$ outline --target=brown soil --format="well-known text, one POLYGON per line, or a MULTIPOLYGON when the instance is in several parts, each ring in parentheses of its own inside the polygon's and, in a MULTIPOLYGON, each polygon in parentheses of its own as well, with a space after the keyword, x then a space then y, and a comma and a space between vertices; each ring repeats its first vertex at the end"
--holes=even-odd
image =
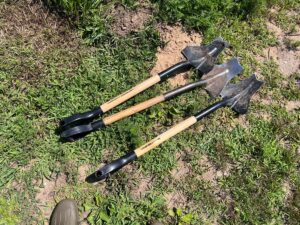
POLYGON ((217 171, 217 170, 214 166, 209 160, 207 156, 204 155, 200 160, 200 164, 204 169, 204 171, 201 176, 201 179, 205 181, 209 181, 211 182, 216 180, 216 178, 222 176, 222 175, 221 171, 217 171))
POLYGON ((291 198, 292 196, 292 189, 291 184, 287 181, 286 180, 283 184, 283 190, 285 194, 285 199, 287 200, 291 198))
POLYGON ((44 216, 44 218, 50 218, 51 213, 55 202, 54 203, 54 198, 56 191, 60 188, 66 185, 66 176, 67 175, 63 174, 61 175, 56 177, 56 179, 49 180, 45 179, 43 180, 42 187, 38 189, 36 197, 36 199, 38 202, 38 206, 42 212, 44 216))
POLYGON ((149 177, 142 177, 140 174, 139 178, 140 176, 139 182, 136 186, 131 189, 131 195, 132 197, 137 199, 140 198, 145 195, 146 192, 151 188, 152 184, 153 177, 147 176, 149 177))
POLYGON ((272 93, 268 93, 270 94, 265 98, 261 98, 258 94, 255 94, 252 98, 253 101, 266 105, 272 105, 274 103, 271 96, 272 96, 272 93))
POLYGON ((176 192, 172 192, 167 194, 165 197, 167 203, 167 207, 172 209, 173 208, 185 208, 186 204, 188 203, 187 198, 184 194, 178 191, 176 192))
POLYGON ((300 101, 290 101, 286 103, 286 110, 288 111, 292 111, 296 109, 300 109, 300 101))
POLYGON ((262 112, 261 112, 257 114, 259 118, 260 118, 267 121, 271 121, 272 117, 272 115, 268 113, 262 112))
POLYGON ((214 183, 215 184, 217 179, 225 176, 229 176, 232 165, 229 164, 225 166, 225 168, 221 170, 219 170, 209 161, 208 157, 204 155, 199 161, 199 163, 203 168, 204 169, 202 174, 199 177, 200 180, 202 180, 214 183))
MULTIPOLYGON (((182 56, 181 52, 186 46, 191 45, 199 45, 202 40, 200 34, 194 32, 190 33, 185 32, 181 25, 167 26, 169 25, 160 25, 158 28, 161 38, 166 44, 163 48, 158 48, 156 55, 157 59, 156 65, 154 67, 151 72, 151 75, 154 75, 183 60, 183 56, 182 56)), ((169 79, 170 84, 173 86, 183 85, 187 83, 187 73, 183 73, 173 78, 169 79)))
POLYGON ((178 153, 177 155, 176 153, 177 163, 177 167, 171 171, 171 173, 172 177, 176 180, 182 180, 190 171, 189 165, 188 165, 186 161, 184 161, 182 156, 178 153))
POLYGON ((134 11, 126 9, 123 5, 118 5, 111 14, 112 18, 114 18, 114 21, 112 25, 112 29, 111 30, 115 33, 121 36, 125 36, 129 34, 129 33, 133 31, 137 31, 143 28, 144 24, 150 19, 151 15, 151 10, 147 8, 138 8, 134 11))
POLYGON ((89 165, 84 165, 86 164, 82 165, 78 168, 78 180, 81 182, 85 182, 86 177, 89 175, 89 169, 90 169, 89 165))
POLYGON ((290 40, 293 41, 300 41, 300 36, 288 36, 281 28, 270 22, 268 22, 267 25, 269 31, 273 32, 279 42, 279 46, 271 47, 267 49, 263 50, 265 55, 268 60, 272 59, 276 62, 278 63, 280 72, 284 75, 287 76, 291 75, 292 73, 299 72, 300 70, 300 51, 296 50, 290 49, 286 45, 286 41, 290 40))
POLYGON ((247 116, 245 113, 244 115, 240 115, 235 118, 234 121, 242 127, 245 128, 249 127, 249 122, 247 118, 247 116))
POLYGON ((36 159, 32 159, 34 160, 30 160, 27 165, 21 168, 21 171, 26 172, 26 171, 30 171, 34 165, 38 160, 36 159))

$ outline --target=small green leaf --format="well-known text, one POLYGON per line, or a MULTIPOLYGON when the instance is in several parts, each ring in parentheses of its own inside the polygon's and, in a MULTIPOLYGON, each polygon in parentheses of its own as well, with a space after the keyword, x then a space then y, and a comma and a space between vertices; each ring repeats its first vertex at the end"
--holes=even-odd
POLYGON ((181 217, 181 221, 186 223, 190 223, 193 218, 193 215, 189 213, 190 214, 187 214, 181 217))
POLYGON ((173 209, 169 209, 168 212, 168 213, 171 217, 175 217, 175 214, 173 209))
POLYGON ((100 195, 97 195, 95 198, 95 202, 97 206, 100 206, 102 201, 102 199, 100 195))
POLYGON ((105 211, 101 211, 99 214, 100 219, 106 222, 109 222, 110 220, 110 218, 105 211))
POLYGON ((93 207, 94 206, 90 203, 86 203, 82 206, 84 207, 84 211, 90 211, 93 207))
POLYGON ((180 217, 183 215, 181 214, 183 214, 181 209, 179 208, 177 208, 176 211, 176 215, 180 217))

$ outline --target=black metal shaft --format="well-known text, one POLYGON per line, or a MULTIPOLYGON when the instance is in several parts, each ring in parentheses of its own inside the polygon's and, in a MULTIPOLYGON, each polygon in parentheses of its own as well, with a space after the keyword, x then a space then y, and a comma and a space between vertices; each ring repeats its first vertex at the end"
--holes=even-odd
POLYGON ((197 120, 198 121, 220 108, 226 106, 226 100, 222 100, 218 102, 197 113, 194 116, 197 120))
POLYGON ((159 75, 161 80, 160 82, 162 82, 166 80, 171 76, 185 71, 191 68, 192 66, 189 61, 182 61, 170 67, 163 71, 158 74, 159 75))
POLYGON ((166 94, 163 94, 166 101, 176 97, 184 93, 192 90, 196 88, 205 84, 207 82, 205 81, 199 80, 201 81, 199 81, 185 85, 181 87, 175 89, 165 93, 166 94))

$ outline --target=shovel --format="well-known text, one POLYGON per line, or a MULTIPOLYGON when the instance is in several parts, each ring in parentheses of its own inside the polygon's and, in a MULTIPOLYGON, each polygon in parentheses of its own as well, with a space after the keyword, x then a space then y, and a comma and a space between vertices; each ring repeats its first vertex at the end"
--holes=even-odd
POLYGON ((220 108, 227 106, 232 108, 236 113, 241 114, 245 114, 248 108, 251 96, 260 88, 263 83, 262 81, 257 80, 255 74, 235 84, 229 84, 222 90, 221 94, 222 100, 219 101, 190 117, 179 123, 142 146, 130 152, 118 159, 111 162, 98 170, 86 178, 86 181, 90 183, 99 181, 105 179, 111 173, 115 172, 120 169, 124 166, 140 157, 149 151, 153 149, 175 135, 185 130, 208 115, 220 108))
POLYGON ((204 86, 209 95, 214 98, 220 94, 223 89, 231 79, 242 71, 243 69, 236 58, 234 58, 228 62, 221 65, 215 65, 212 70, 208 73, 202 76, 201 80, 196 82, 192 83, 186 85, 170 91, 159 96, 150 99, 117 113, 86 125, 81 125, 73 127, 69 129, 64 130, 61 134, 62 138, 68 141, 73 141, 86 135, 91 132, 98 130, 103 129, 109 125, 124 118, 132 115, 145 109, 162 102, 167 101, 179 95, 192 90, 198 87, 204 86))
POLYGON ((75 126, 79 124, 83 124, 89 122, 115 107, 131 98, 154 85, 160 82, 164 81, 170 77, 182 72, 186 71, 193 67, 201 74, 207 73, 213 68, 215 61, 217 57, 222 51, 226 47, 228 47, 228 43, 221 38, 217 38, 210 44, 202 46, 189 46, 183 49, 182 53, 186 59, 186 60, 178 63, 165 70, 157 75, 151 77, 134 87, 116 97, 111 100, 92 110, 84 113, 78 113, 64 119, 60 121, 60 126, 59 130, 61 131, 69 127, 75 126))

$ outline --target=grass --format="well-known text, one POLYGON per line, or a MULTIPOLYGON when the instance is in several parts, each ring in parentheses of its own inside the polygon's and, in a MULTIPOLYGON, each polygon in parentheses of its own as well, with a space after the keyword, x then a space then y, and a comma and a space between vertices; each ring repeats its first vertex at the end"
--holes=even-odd
MULTIPOLYGON (((287 111, 284 105, 287 101, 298 101, 300 94, 298 84, 299 72, 286 77, 281 74, 275 61, 261 61, 256 58, 262 54, 262 49, 279 44, 275 36, 268 31, 265 23, 267 19, 272 19, 280 26, 292 32, 299 21, 298 16, 288 16, 287 10, 297 9, 298 1, 277 2, 278 13, 266 11, 271 1, 251 1, 253 8, 238 1, 197 1, 193 2, 172 0, 162 6, 159 1, 146 2, 153 10, 152 20, 142 29, 123 38, 108 30, 113 21, 108 15, 117 0, 107 4, 101 1, 91 4, 86 1, 56 1, 55 6, 61 5, 60 12, 65 14, 66 18, 51 14, 45 23, 43 19, 44 11, 33 11, 25 17, 20 12, 28 6, 22 1, 16 3, 0 2, 0 27, 4 32, 0 42, 0 91, 1 105, 0 140, 1 162, 0 183, 0 224, 43 224, 46 220, 36 197, 45 180, 53 181, 62 174, 66 174, 66 184, 57 187, 53 194, 56 202, 67 197, 76 199, 81 213, 88 211, 87 221, 91 224, 147 224, 157 220, 167 224, 210 224, 214 222, 228 224, 297 224, 300 218, 299 209, 300 178, 299 173, 299 110, 287 111), (220 110, 194 127, 180 134, 144 157, 115 174, 105 182, 93 186, 78 180, 78 168, 82 165, 91 165, 90 173, 97 168, 101 162, 108 162, 141 145, 185 117, 211 104, 204 92, 194 91, 152 108, 115 124, 102 132, 96 132, 74 143, 61 143, 55 132, 59 119, 76 112, 85 111, 108 100, 146 78, 155 62, 155 54, 158 46, 164 46, 154 25, 159 21, 180 22, 187 28, 203 31, 205 43, 220 35, 233 45, 219 60, 223 61, 237 55, 245 68, 244 77, 255 71, 261 71, 260 75, 266 83, 257 96, 262 99, 272 99, 269 104, 256 100, 252 101, 249 113, 241 120, 229 109, 220 110), (202 178, 206 166, 198 162, 205 155, 216 170, 225 172, 229 167, 229 174, 209 182, 202 178), (175 210, 166 202, 166 195, 180 193, 186 198, 175 210), (190 172, 180 179, 175 179, 170 172, 179 167, 178 154, 190 172), (133 193, 145 179, 150 177, 151 183, 145 194, 137 198, 133 193), (245 9, 255 12, 264 13, 268 17, 258 16, 248 19, 245 9), (197 18, 199 11, 205 16, 197 18), (75 21, 71 26, 66 20, 75 21), (37 27, 26 26, 34 23, 37 27), (15 26, 22 29, 9 29, 15 26), (31 36, 32 28, 36 32, 31 36), (222 20, 225 13, 227 20, 222 20)), ((115 109, 113 113, 171 88, 165 83, 154 87, 115 109)), ((133 9, 140 6, 132 1, 121 1, 128 7, 133 9)), ((49 208, 53 207, 55 201, 43 202, 49 208)), ((287 47, 294 46, 292 41, 287 47)), ((193 80, 196 75, 191 73, 193 80)))

